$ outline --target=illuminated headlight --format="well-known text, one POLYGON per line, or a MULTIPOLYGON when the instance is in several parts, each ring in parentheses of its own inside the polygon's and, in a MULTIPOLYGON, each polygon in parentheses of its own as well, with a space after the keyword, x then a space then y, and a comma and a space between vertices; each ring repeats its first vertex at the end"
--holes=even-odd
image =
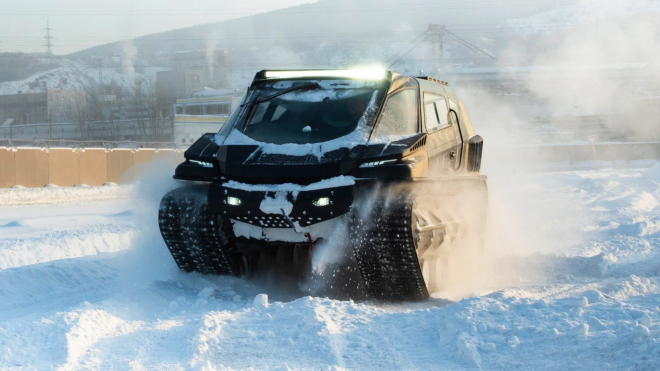
POLYGON ((318 207, 322 207, 327 206, 330 204, 330 198, 328 197, 321 197, 314 201, 313 200, 313 205, 318 207))
POLYGON ((227 203, 232 206, 240 206, 242 202, 239 198, 230 196, 228 197, 227 198, 227 203))
POLYGON ((211 163, 199 161, 193 160, 188 160, 192 163, 205 167, 212 168, 213 166, 213 164, 211 163))
POLYGON ((387 160, 383 161, 379 161, 375 162, 364 163, 360 165, 360 168, 372 167, 379 166, 387 164, 395 163, 397 161, 395 160, 387 160))

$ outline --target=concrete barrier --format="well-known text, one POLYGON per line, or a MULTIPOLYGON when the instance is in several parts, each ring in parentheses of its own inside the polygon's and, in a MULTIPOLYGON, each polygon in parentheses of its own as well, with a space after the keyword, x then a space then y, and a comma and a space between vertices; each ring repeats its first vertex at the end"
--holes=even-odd
POLYGON ((21 148, 15 152, 14 160, 15 164, 16 184, 26 187, 42 187, 49 183, 49 154, 45 148, 21 148))
POLYGON ((131 149, 113 149, 108 153, 107 160, 107 178, 109 182, 120 183, 129 183, 135 181, 135 176, 133 168, 135 164, 135 152, 131 149))
POLYGON ((183 151, 174 150, 168 149, 161 149, 158 154, 159 159, 164 159, 170 162, 175 165, 175 166, 184 161, 185 161, 185 159, 183 151))
POLYGON ((141 164, 147 163, 157 158, 160 152, 155 149, 148 149, 142 148, 134 151, 134 165, 137 166, 141 164))
POLYGON ((107 182, 122 183, 129 183, 139 179, 139 175, 149 170, 150 162, 162 167, 171 167, 172 174, 176 165, 184 160, 183 152, 175 150, 156 149, 115 149, 109 150, 102 148, 72 149, 68 148, 53 148, 49 149, 35 148, 12 148, 0 147, 0 188, 9 188, 15 185, 20 185, 26 187, 42 187, 50 183, 60 186, 73 186, 77 184, 86 184, 92 186, 99 186, 107 182))
POLYGON ((0 147, 0 188, 10 188, 16 184, 14 151, 12 148, 0 147))
POLYGON ((79 158, 80 154, 78 149, 58 148, 56 149, 50 149, 48 156, 48 164, 49 168, 48 175, 48 183, 54 184, 59 186, 70 187, 81 183, 80 178, 79 158))
POLYGON ((98 186, 108 182, 108 150, 99 148, 87 148, 78 153, 79 158, 78 159, 80 175, 80 183, 92 186, 98 186))

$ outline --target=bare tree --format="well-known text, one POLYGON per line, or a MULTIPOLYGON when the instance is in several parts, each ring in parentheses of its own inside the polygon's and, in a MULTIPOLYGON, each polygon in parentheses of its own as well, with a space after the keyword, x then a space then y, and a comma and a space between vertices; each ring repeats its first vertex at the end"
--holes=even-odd
POLYGON ((89 127, 89 117, 88 110, 86 102, 86 96, 82 95, 75 98, 73 104, 75 119, 77 124, 81 139, 86 139, 90 138, 89 127))

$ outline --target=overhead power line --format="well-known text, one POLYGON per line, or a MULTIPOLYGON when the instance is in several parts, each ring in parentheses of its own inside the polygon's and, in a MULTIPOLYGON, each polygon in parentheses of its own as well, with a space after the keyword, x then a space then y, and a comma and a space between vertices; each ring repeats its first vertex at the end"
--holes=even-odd
POLYGON ((440 55, 439 60, 443 60, 443 38, 446 34, 456 39, 459 43, 467 47, 472 50, 480 53, 495 61, 499 64, 506 67, 506 64, 491 54, 475 45, 463 39, 447 29, 445 25, 431 24, 427 29, 410 42, 410 47, 401 53, 394 56, 388 66, 390 69, 403 60, 408 54, 422 43, 426 41, 431 41, 436 49, 436 54, 440 55))
MULTIPOLYGON (((119 10, 115 11, 81 10, 62 11, 58 10, 1 10, 0 14, 7 15, 47 15, 104 16, 132 15, 143 16, 177 16, 222 15, 245 15, 262 14, 266 12, 280 11, 289 14, 325 13, 329 12, 342 13, 385 11, 416 11, 434 9, 452 10, 457 9, 472 9, 476 6, 480 8, 532 7, 548 5, 548 1, 512 0, 475 0, 473 1, 435 2, 388 4, 379 4, 375 5, 365 4, 357 4, 337 6, 327 6, 312 4, 305 4, 303 9, 287 8, 279 8, 259 9, 259 13, 255 12, 253 8, 231 8, 193 9, 189 8, 181 9, 165 9, 133 10, 129 11, 119 10)), ((561 0, 552 3, 556 6, 575 4, 575 0, 561 0)), ((654 2, 656 0, 631 0, 625 1, 621 0, 621 4, 654 2)), ((603 0, 589 0, 580 2, 580 4, 601 4, 603 0)))

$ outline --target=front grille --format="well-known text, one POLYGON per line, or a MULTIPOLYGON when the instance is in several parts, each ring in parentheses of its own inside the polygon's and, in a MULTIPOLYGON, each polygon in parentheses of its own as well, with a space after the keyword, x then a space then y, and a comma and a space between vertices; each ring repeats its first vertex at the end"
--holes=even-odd
MULTIPOLYGON (((242 222, 266 228, 289 228, 291 227, 287 220, 283 216, 279 216, 271 214, 263 214, 265 215, 253 216, 232 216, 229 218, 242 222)), ((297 222, 299 226, 303 227, 318 223, 322 221, 329 220, 319 217, 294 217, 290 217, 291 221, 295 223, 297 222)))

